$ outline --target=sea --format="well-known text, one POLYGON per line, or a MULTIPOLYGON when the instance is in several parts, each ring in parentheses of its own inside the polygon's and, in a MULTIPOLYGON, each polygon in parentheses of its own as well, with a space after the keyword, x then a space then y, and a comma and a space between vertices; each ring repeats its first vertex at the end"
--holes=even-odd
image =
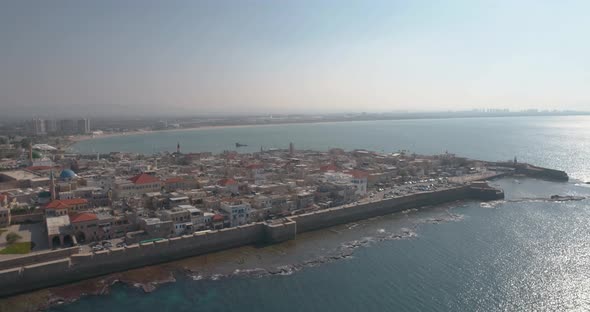
MULTIPOLYGON (((387 152, 402 150, 425 154, 449 152, 477 159, 492 160, 512 159, 566 171, 571 177, 570 182, 560 183, 517 177, 506 178, 490 182, 506 191, 506 200, 485 203, 465 201, 418 210, 411 210, 300 235, 296 240, 272 246, 251 246, 183 260, 156 267, 174 277, 174 282, 159 284, 149 293, 134 283, 114 283, 104 295, 85 295, 72 303, 64 302, 50 307, 49 311, 321 311, 590 311, 590 200, 553 201, 548 198, 553 194, 590 197, 590 159, 590 117, 515 117, 511 118, 483 118, 348 122, 225 128, 161 132, 90 140, 77 143, 71 148, 84 153, 102 153, 120 151, 149 153, 175 150, 179 141, 184 152, 236 150, 242 152, 251 152, 271 148, 287 148, 292 141, 296 149, 326 150, 330 148, 365 149, 387 152), (249 145, 241 148, 234 147, 236 142, 249 145)), ((151 271, 140 271, 134 275, 149 276, 151 271)))

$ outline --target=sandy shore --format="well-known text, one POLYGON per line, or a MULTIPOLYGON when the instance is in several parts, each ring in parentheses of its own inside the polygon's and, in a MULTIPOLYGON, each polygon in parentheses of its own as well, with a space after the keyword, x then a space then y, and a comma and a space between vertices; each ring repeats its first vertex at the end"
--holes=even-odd
POLYGON ((163 132, 174 132, 191 131, 202 130, 221 129, 240 128, 263 127, 284 126, 293 125, 338 123, 357 122, 357 121, 307 121, 299 123, 295 122, 267 124, 255 124, 233 125, 223 125, 205 126, 173 129, 153 130, 139 130, 126 132, 106 133, 99 135, 88 135, 70 136, 66 139, 73 144, 74 143, 95 139, 124 136, 140 135, 163 132))

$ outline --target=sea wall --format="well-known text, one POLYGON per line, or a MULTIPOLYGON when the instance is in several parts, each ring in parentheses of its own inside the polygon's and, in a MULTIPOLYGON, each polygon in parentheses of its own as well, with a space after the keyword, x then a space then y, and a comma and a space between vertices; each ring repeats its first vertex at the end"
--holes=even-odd
POLYGON ((0 297, 32 290, 76 281, 93 277, 174 260, 197 255, 261 242, 265 240, 266 234, 265 224, 257 223, 222 230, 197 232, 193 234, 149 243, 131 245, 125 248, 115 248, 94 253, 85 253, 73 254, 68 258, 9 269, 0 271, 0 297))
POLYGON ((401 211, 412 208, 419 208, 425 206, 434 205, 459 200, 471 198, 469 187, 459 187, 451 189, 432 192, 424 192, 401 197, 372 202, 364 204, 342 206, 295 216, 291 218, 297 223, 297 232, 300 233, 341 224, 352 222, 373 217, 401 211))
MULTIPOLYGON (((18 293, 76 281, 116 272, 231 248, 247 245, 263 243, 275 243, 292 239, 299 233, 400 211, 411 208, 416 208, 464 199, 478 199, 483 193, 468 186, 460 187, 432 192, 424 192, 396 198, 354 205, 332 208, 316 212, 294 216, 277 223, 257 223, 213 231, 203 231, 188 235, 148 243, 131 245, 124 248, 115 248, 94 253, 75 253, 71 251, 64 251, 64 258, 55 260, 46 258, 47 262, 31 264, 35 256, 31 256, 28 262, 17 263, 14 268, 0 267, 5 269, 0 272, 0 296, 6 296, 18 293)), ((496 190, 494 199, 503 197, 503 193, 496 190)), ((487 200, 492 193, 485 193, 487 200)))
POLYGON ((268 224, 265 228, 265 243, 277 243, 289 240, 295 239, 297 232, 297 223, 291 219, 288 219, 283 222, 276 224, 268 224))
POLYGON ((525 163, 503 162, 485 162, 489 166, 494 166, 507 168, 511 168, 517 174, 524 175, 533 178, 544 180, 563 182, 567 182, 569 180, 569 176, 565 171, 541 167, 536 166, 525 163))
POLYGON ((530 177, 554 181, 558 181, 567 182, 569 178, 566 172, 558 170, 545 168, 529 165, 528 164, 523 166, 518 166, 516 169, 516 173, 525 175, 530 177))
POLYGON ((79 249, 78 247, 73 247, 69 248, 48 251, 36 253, 30 255, 26 255, 18 257, 7 259, 0 261, 0 270, 3 270, 20 266, 28 265, 60 259, 67 258, 74 254, 78 253, 79 249))

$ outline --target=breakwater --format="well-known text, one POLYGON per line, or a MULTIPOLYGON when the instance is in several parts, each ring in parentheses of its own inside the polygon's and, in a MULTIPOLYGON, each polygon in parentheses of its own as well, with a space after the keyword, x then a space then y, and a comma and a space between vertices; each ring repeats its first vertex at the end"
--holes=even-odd
POLYGON ((94 253, 73 253, 60 259, 46 258, 51 261, 38 263, 22 262, 13 267, 0 271, 0 297, 94 277, 107 274, 207 253, 246 245, 266 243, 275 243, 296 238, 297 233, 309 231, 409 209, 468 199, 478 200, 501 199, 504 192, 482 185, 476 187, 464 186, 429 192, 425 192, 384 200, 337 207, 291 217, 277 223, 255 223, 237 227, 213 231, 203 231, 178 237, 148 243, 131 245, 124 248, 115 248, 94 253))
POLYGON ((527 164, 524 164, 516 167, 516 173, 525 175, 534 178, 556 181, 566 182, 570 179, 566 172, 558 170, 545 168, 531 165, 527 164))
POLYGON ((487 166, 493 167, 491 166, 503 168, 510 169, 513 173, 533 178, 544 180, 554 181, 561 182, 566 182, 569 180, 569 176, 565 171, 541 167, 525 163, 503 162, 486 162, 487 166))

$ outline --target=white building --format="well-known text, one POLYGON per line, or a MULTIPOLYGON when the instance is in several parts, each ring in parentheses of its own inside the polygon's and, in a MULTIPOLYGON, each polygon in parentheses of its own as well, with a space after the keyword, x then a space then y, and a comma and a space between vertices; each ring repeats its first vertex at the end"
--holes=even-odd
POLYGON ((115 196, 118 198, 122 198, 142 195, 146 193, 155 192, 160 192, 162 188, 162 182, 157 178, 148 174, 143 173, 138 175, 127 180, 120 180, 115 182, 115 196))
POLYGON ((351 182, 351 183, 356 186, 357 189, 356 194, 361 196, 366 194, 367 193, 367 189, 368 179, 369 174, 366 172, 358 170, 352 170, 348 172, 352 177, 351 182))
POLYGON ((264 167, 260 164, 251 164, 246 167, 249 171, 248 173, 250 177, 254 182, 255 185, 262 185, 266 183, 266 176, 264 167))
POLYGON ((230 222, 230 226, 233 227, 246 224, 249 222, 250 216, 251 208, 250 204, 239 201, 232 201, 228 202, 221 202, 221 209, 226 212, 229 216, 230 222))
POLYGON ((368 173, 358 170, 351 170, 344 173, 338 172, 328 172, 324 173, 324 177, 327 182, 339 184, 345 184, 349 183, 353 185, 357 188, 356 194, 361 196, 367 194, 368 173))
POLYGON ((181 208, 185 209, 189 212, 190 216, 190 220, 193 225, 195 229, 203 229, 206 225, 205 218, 203 212, 199 209, 189 205, 182 205, 178 207, 181 208))

